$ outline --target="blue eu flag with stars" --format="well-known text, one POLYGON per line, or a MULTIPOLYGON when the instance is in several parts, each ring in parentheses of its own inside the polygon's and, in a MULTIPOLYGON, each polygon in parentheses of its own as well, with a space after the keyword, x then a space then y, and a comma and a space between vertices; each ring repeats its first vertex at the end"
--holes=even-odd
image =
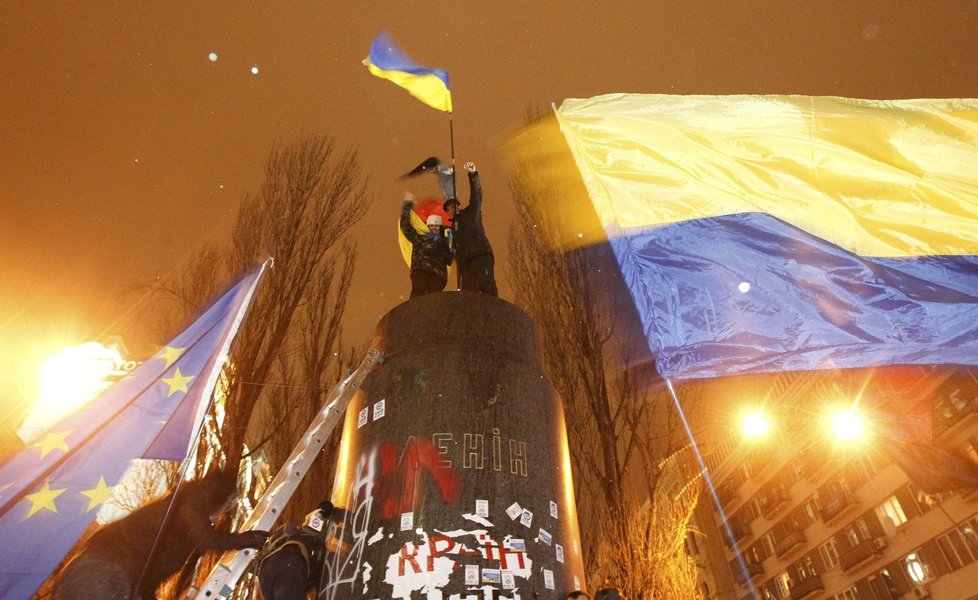
POLYGON ((243 318, 263 269, 263 265, 238 283, 193 324, 150 359, 83 408, 64 418, 0 467, 0 597, 8 600, 29 599, 42 585, 88 527, 134 459, 141 457, 183 461, 200 426, 215 383, 228 355, 230 344, 243 318))

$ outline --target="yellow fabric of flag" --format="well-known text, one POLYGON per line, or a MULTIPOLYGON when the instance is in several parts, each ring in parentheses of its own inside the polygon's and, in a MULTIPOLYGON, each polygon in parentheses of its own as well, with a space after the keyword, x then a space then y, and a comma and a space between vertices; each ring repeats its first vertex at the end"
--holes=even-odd
POLYGON ((764 212, 857 255, 883 257, 978 254, 978 99, 861 100, 836 97, 782 96, 690 96, 617 94, 563 102, 556 116, 602 224, 615 223, 621 229, 678 222, 738 213, 764 212))

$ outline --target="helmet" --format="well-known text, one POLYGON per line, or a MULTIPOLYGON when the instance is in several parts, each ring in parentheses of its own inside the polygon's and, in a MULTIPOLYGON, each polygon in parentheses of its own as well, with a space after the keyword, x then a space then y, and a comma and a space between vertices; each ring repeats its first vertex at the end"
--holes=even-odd
POLYGON ((443 221, 440 215, 432 214, 427 217, 426 224, 428 226, 434 225, 443 226, 443 221))

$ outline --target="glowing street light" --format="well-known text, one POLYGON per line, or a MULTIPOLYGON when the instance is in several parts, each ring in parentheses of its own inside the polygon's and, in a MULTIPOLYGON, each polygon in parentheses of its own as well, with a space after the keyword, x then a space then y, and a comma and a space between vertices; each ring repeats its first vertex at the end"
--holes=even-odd
POLYGON ((834 434, 839 441, 847 442, 856 440, 862 436, 863 428, 863 423, 859 416, 851 410, 844 410, 833 415, 831 419, 831 426, 834 434))
POLYGON ((46 361, 40 369, 41 389, 32 411, 27 415, 17 433, 27 443, 62 418, 87 403, 112 384, 113 378, 117 379, 126 364, 118 350, 95 342, 88 342, 78 346, 65 348, 62 352, 46 361))
POLYGON ((759 411, 752 411, 745 415, 741 423, 743 431, 746 437, 753 438, 758 438, 766 435, 769 429, 769 422, 764 414, 759 411))

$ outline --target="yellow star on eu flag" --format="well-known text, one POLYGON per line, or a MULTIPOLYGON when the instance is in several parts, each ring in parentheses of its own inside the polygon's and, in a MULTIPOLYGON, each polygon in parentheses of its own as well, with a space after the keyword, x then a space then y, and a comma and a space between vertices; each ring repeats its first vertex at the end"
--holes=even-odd
POLYGON ((66 437, 75 430, 67 430, 62 432, 48 432, 40 439, 33 443, 30 447, 37 447, 41 448, 40 458, 44 458, 51 450, 58 449, 66 452, 70 449, 66 442, 66 437))
POLYGON ((160 352, 159 358, 163 358, 166 363, 164 368, 168 368, 182 355, 185 348, 178 348, 167 346, 160 352))
POLYGON ((109 498, 116 486, 107 486, 104 479, 104 476, 100 476, 99 482, 95 488, 88 490, 81 491, 80 493, 85 496, 89 497, 90 501, 86 512, 89 512, 109 498))
POLYGON ((57 509, 54 500, 63 493, 68 488, 56 489, 50 489, 50 481, 45 481, 41 489, 37 492, 25 495, 25 499, 31 502, 32 506, 27 517, 29 518, 42 509, 46 509, 51 511, 57 513, 57 509))
POLYGON ((172 377, 162 379, 162 381, 169 386, 168 398, 178 391, 187 392, 189 382, 196 376, 185 376, 181 374, 179 366, 172 377))

